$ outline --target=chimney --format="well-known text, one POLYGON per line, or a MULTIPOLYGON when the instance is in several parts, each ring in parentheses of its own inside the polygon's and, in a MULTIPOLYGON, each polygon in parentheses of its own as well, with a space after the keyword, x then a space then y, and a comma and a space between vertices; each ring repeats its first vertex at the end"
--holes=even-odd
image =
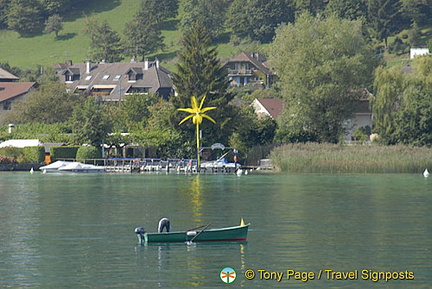
POLYGON ((73 65, 73 61, 71 60, 67 60, 66 63, 67 66, 72 66, 73 65))
POLYGON ((91 62, 92 61, 88 60, 86 62, 86 73, 89 74, 90 74, 91 70, 91 62))
POLYGON ((8 128, 8 132, 9 134, 12 133, 15 127, 14 124, 9 124, 8 128))
POLYGON ((144 70, 148 70, 149 68, 149 61, 150 60, 146 59, 144 61, 144 70))

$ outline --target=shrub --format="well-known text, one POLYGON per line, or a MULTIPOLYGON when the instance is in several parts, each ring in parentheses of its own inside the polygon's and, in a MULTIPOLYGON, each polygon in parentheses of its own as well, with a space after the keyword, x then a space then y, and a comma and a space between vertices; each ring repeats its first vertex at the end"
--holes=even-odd
POLYGON ((52 160, 59 159, 75 159, 77 154, 78 149, 81 147, 77 146, 62 146, 54 147, 54 146, 50 148, 50 155, 52 160))
POLYGON ((2 156, 0 156, 0 164, 8 164, 17 163, 16 159, 14 158, 2 156))
POLYGON ((101 150, 93 146, 81 146, 78 150, 76 155, 76 159, 79 161, 82 161, 86 159, 100 159, 102 156, 101 150))
POLYGON ((26 147, 22 150, 25 162, 35 162, 40 163, 44 161, 45 154, 45 150, 43 146, 39 146, 35 147, 26 147))

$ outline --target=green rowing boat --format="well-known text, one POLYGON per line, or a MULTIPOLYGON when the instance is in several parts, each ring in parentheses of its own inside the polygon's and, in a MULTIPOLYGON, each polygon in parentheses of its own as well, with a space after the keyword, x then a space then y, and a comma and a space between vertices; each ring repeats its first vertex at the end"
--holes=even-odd
POLYGON ((187 242, 185 243, 196 242, 227 241, 246 241, 247 237, 249 224, 242 223, 241 225, 237 226, 221 228, 208 229, 209 225, 186 231, 151 233, 146 233, 143 228, 136 228, 135 230, 140 244, 148 243, 187 242))

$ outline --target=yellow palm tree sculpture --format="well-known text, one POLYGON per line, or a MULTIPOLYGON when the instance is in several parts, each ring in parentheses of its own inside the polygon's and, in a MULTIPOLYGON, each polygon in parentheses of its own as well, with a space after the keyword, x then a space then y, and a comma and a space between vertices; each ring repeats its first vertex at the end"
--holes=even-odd
POLYGON ((196 125, 196 130, 197 152, 197 156, 198 170, 200 166, 200 155, 199 151, 200 147, 199 128, 199 126, 202 122, 204 117, 214 123, 217 123, 214 119, 204 113, 206 112, 217 108, 215 107, 209 107, 203 108, 203 105, 206 98, 206 96, 203 97, 201 101, 199 107, 198 104, 197 97, 193 96, 191 98, 191 108, 179 108, 176 110, 187 112, 191 114, 182 120, 181 120, 179 124, 180 125, 189 119, 192 118, 192 122, 196 125))

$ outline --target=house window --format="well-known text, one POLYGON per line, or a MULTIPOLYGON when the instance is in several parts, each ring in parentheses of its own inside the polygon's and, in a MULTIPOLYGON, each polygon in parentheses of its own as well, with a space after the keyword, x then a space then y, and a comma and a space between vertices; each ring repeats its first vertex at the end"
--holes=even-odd
POLYGON ((110 95, 113 90, 113 88, 93 88, 92 91, 92 95, 110 95))
POLYGON ((108 79, 110 75, 104 75, 102 79, 103 80, 107 80, 108 79))
POLYGON ((136 74, 132 73, 129 73, 128 76, 128 81, 136 81, 136 74))
POLYGON ((90 75, 86 77, 85 80, 88 81, 93 77, 90 75))
POLYGON ((149 93, 150 87, 132 87, 132 86, 127 90, 126 94, 145 94, 149 93))
POLYGON ((67 74, 65 76, 65 81, 67 81, 72 82, 73 80, 73 75, 67 74))
POLYGON ((121 75, 117 75, 112 79, 115 81, 119 81, 119 80, 121 77, 121 75))
POLYGON ((11 102, 9 101, 7 101, 3 103, 3 110, 11 110, 11 102))

